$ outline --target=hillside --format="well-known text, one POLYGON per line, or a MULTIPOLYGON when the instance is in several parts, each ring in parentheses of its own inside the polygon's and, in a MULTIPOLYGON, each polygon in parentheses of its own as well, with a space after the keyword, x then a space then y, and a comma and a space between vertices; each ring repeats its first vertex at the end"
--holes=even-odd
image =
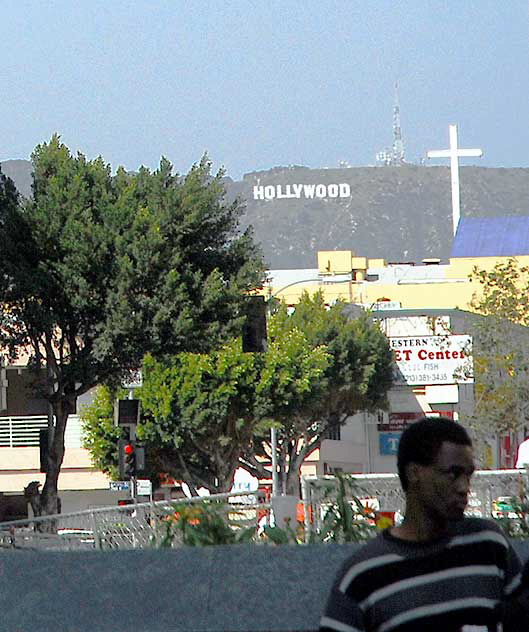
MULTIPOLYGON (((245 222, 253 225, 257 237, 262 243, 268 262, 275 268, 316 267, 316 251, 324 249, 349 249, 361 256, 385 258, 390 261, 418 261, 430 257, 449 258, 452 240, 452 223, 450 173, 449 167, 429 167, 405 166, 315 170, 292 168, 247 174, 241 182, 232 182, 227 188, 231 195, 237 194, 247 200, 245 222), (351 196, 342 198, 254 200, 253 186, 282 185, 281 194, 286 190, 286 184, 299 183, 348 183, 351 196)), ((461 217, 520 215, 529 215, 529 169, 513 169, 461 167, 461 217)))
MULTIPOLYGON (((293 268, 316 267, 316 251, 324 249, 347 249, 363 256, 385 258, 389 261, 419 261, 428 257, 449 258, 452 239, 450 172, 448 167, 405 166, 401 167, 370 167, 339 169, 311 169, 303 167, 277 167, 269 170, 246 174, 241 181, 225 180, 229 199, 239 196, 245 201, 246 209, 243 225, 253 225, 256 238, 262 245, 267 262, 271 268, 293 268)), ((516 169, 460 167, 462 217, 529 215, 529 169, 516 169)), ((4 173, 13 178, 22 194, 30 195, 31 165, 26 161, 7 161, 1 165, 4 173)))

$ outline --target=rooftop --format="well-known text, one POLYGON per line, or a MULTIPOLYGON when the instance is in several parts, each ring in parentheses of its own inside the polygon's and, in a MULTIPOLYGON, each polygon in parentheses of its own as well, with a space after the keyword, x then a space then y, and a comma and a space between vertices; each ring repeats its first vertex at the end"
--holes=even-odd
POLYGON ((473 257, 514 256, 529 255, 529 217, 523 216, 505 217, 461 218, 454 240, 451 254, 451 258, 473 257))

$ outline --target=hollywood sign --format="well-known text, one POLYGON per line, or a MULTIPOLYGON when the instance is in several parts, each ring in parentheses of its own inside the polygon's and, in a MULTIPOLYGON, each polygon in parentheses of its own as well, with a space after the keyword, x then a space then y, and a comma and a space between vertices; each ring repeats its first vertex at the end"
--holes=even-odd
POLYGON ((334 184, 298 184, 276 185, 255 185, 253 188, 253 196, 254 200, 293 199, 298 199, 303 198, 307 199, 342 198, 346 198, 351 196, 351 189, 349 183, 338 183, 334 184))

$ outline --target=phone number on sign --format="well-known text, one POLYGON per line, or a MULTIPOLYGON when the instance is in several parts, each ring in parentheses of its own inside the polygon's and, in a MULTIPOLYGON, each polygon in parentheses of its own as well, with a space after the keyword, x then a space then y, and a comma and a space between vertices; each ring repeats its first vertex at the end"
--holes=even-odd
POLYGON ((444 373, 440 374, 408 374, 398 375, 397 378, 407 383, 418 382, 422 383, 445 382, 453 381, 453 378, 449 378, 448 374, 444 373))

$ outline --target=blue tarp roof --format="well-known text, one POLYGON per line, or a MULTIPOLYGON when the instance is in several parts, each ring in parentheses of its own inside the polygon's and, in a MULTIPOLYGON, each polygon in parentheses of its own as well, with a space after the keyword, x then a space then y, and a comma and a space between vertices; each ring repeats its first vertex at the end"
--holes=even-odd
POLYGON ((461 218, 455 235, 451 253, 451 257, 477 257, 529 255, 529 217, 523 216, 503 217, 461 218))

